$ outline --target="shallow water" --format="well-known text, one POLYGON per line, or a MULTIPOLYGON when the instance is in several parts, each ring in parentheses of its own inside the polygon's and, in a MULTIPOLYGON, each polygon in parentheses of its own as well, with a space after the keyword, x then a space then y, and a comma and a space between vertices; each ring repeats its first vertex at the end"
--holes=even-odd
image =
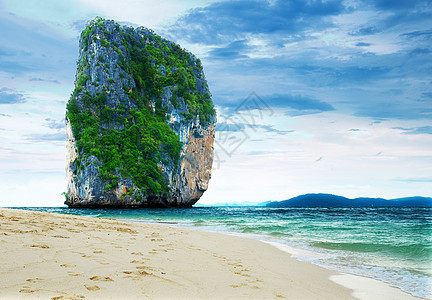
POLYGON ((416 296, 432 299, 432 208, 275 208, 253 207, 199 207, 188 209, 79 209, 55 208, 26 208, 34 210, 100 217, 106 217, 141 222, 158 223, 204 230, 228 232, 288 245, 291 253, 301 260, 306 260, 325 267, 343 272, 376 278, 416 296))

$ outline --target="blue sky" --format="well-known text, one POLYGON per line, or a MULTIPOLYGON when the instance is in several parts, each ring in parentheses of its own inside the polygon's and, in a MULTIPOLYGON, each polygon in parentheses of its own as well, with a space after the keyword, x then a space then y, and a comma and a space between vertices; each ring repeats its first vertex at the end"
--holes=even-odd
POLYGON ((218 113, 216 157, 209 189, 199 201, 203 203, 280 200, 310 192, 328 192, 350 197, 364 196, 397 197, 416 195, 432 196, 432 37, 432 4, 428 1, 352 1, 279 1, 275 0, 203 1, 198 0, 180 1, 111 1, 93 0, 58 1, 50 0, 11 1, 1 0, 0 5, 0 171, 1 206, 62 206, 62 194, 65 189, 65 144, 64 121, 65 105, 72 90, 78 53, 79 34, 89 19, 99 16, 134 26, 145 26, 178 43, 201 58, 218 113))

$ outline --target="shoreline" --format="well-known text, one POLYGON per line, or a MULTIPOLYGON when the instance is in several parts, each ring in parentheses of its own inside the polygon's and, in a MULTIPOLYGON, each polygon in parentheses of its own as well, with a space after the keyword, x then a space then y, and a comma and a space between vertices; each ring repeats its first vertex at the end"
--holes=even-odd
POLYGON ((198 227, 183 225, 177 222, 163 221, 142 221, 138 219, 121 219, 124 221, 144 224, 157 225, 205 232, 255 240, 272 246, 286 253, 298 261, 308 263, 321 268, 338 273, 338 275, 333 275, 329 277, 330 280, 342 286, 351 290, 354 297, 361 300, 374 299, 423 299, 428 300, 428 298, 421 297, 413 295, 401 289, 400 287, 394 286, 380 279, 370 277, 363 275, 342 271, 312 262, 308 256, 319 256, 323 254, 317 252, 296 247, 274 239, 268 240, 259 235, 220 230, 214 230, 198 227))
POLYGON ((5 263, 0 272, 0 298, 44 298, 63 297, 100 299, 123 297, 165 299, 174 297, 178 299, 236 299, 240 298, 263 299, 285 298, 290 299, 419 299, 377 280, 366 278, 360 282, 361 277, 329 270, 308 262, 299 261, 283 250, 259 240, 226 234, 161 225, 99 218, 0 208, 0 259, 5 263))

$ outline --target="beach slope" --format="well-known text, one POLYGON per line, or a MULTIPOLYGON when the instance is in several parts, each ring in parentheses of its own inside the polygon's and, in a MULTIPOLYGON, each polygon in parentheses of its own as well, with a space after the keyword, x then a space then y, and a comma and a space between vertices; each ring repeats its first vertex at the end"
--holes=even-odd
MULTIPOLYGON (((206 299, 273 299, 277 298, 298 299, 351 299, 355 286, 349 289, 329 279, 340 274, 293 258, 288 254, 270 245, 251 239, 165 226, 123 222, 117 220, 6 209, 0 209, 0 298, 13 299, 19 298, 68 299, 206 299)), ((397 289, 400 300, 410 297, 397 289)))

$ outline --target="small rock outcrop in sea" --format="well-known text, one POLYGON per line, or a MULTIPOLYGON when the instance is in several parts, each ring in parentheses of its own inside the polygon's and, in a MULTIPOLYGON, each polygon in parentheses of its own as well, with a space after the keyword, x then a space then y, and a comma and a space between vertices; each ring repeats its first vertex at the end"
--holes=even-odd
POLYGON ((74 90, 68 102, 66 115, 67 143, 67 183, 66 204, 70 207, 187 207, 193 205, 207 189, 211 174, 214 152, 214 132, 216 117, 211 97, 200 60, 176 44, 161 37, 145 27, 134 28, 120 25, 112 21, 96 18, 88 23, 80 38, 80 49, 74 90))

